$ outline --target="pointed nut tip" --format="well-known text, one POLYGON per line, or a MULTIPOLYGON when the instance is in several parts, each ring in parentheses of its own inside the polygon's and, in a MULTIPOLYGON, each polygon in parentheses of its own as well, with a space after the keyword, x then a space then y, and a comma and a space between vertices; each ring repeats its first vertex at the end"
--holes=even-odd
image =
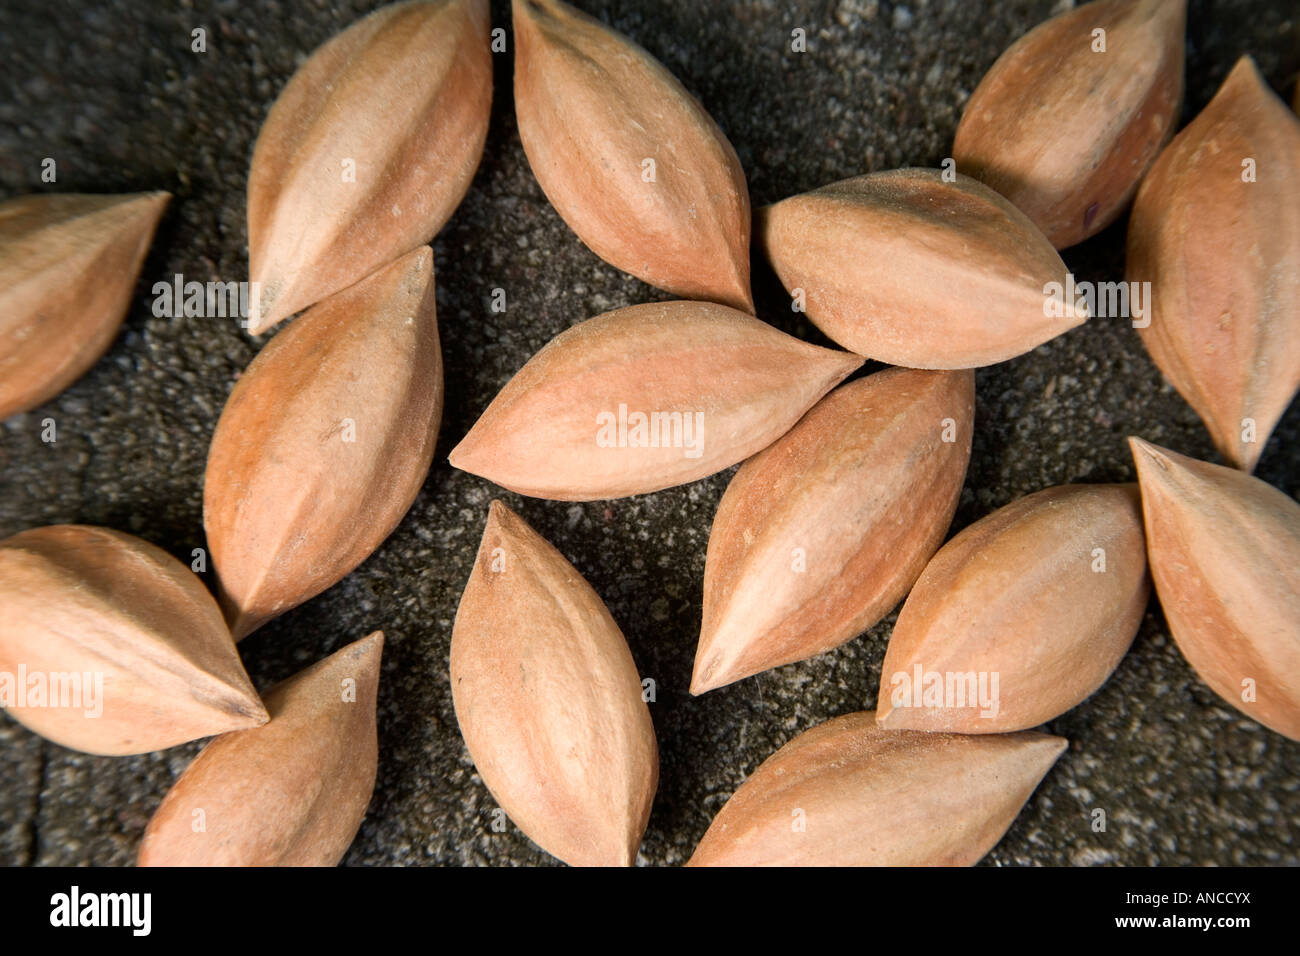
POLYGON ((698 657, 693 668, 692 676, 689 691, 692 696, 698 696, 731 683, 742 678, 729 676, 723 669, 716 658, 707 664, 698 657))
POLYGON ((1166 450, 1137 436, 1130 436, 1129 441, 1131 452, 1139 472, 1139 481, 1144 468, 1154 465, 1158 466, 1163 470, 1167 470, 1171 462, 1169 455, 1166 450))
POLYGON ((1261 73, 1255 60, 1250 54, 1243 54, 1235 63, 1215 94, 1215 100, 1223 95, 1225 91, 1242 84, 1255 93, 1272 91, 1261 73))
POLYGON ((250 304, 246 331, 251 335, 259 335, 263 333, 268 326, 264 324, 264 313, 258 308, 256 304, 250 304))
POLYGON ((158 190, 142 194, 141 200, 157 210, 156 214, 160 215, 163 210, 169 203, 173 197, 170 192, 163 190, 158 190))
POLYGON ((244 698, 242 705, 237 713, 233 714, 229 724, 222 732, 230 732, 255 728, 267 724, 271 718, 270 714, 260 697, 254 692, 251 697, 244 698))
POLYGON ((384 635, 382 631, 377 630, 341 648, 335 654, 341 656, 346 654, 348 659, 368 672, 372 671, 377 674, 381 670, 384 642, 384 635))
POLYGON ((471 429, 471 433, 466 435, 448 454, 448 463, 457 469, 469 473, 474 473, 468 465, 468 459, 472 458, 472 447, 469 442, 473 429, 471 429))
POLYGON ((262 279, 253 277, 250 270, 250 282, 256 285, 260 290, 259 294, 250 298, 247 331, 252 335, 260 335, 285 318, 278 308, 280 299, 278 295, 268 295, 267 290, 270 284, 262 279))
POLYGON ((1258 74, 1258 67, 1253 57, 1249 52, 1241 55, 1235 63, 1229 75, 1243 69, 1247 69, 1253 73, 1258 74))
POLYGON ((691 696, 699 696, 725 686, 743 678, 734 678, 714 671, 707 674, 693 674, 689 690, 691 696))

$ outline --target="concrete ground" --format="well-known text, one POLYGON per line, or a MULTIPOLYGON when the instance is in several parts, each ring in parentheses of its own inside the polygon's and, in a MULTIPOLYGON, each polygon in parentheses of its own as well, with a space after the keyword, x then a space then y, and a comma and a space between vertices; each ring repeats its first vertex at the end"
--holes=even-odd
MULTIPOLYGON (((701 585, 710 520, 731 473, 653 495, 580 505, 519 498, 447 466, 446 455, 501 386, 547 340, 578 321, 612 308, 667 296, 607 266, 585 249, 548 205, 521 152, 510 93, 511 59, 497 57, 495 106, 486 154, 468 197, 434 244, 448 399, 436 463, 408 518, 374 556, 336 587, 265 628, 240 647, 260 689, 379 627, 387 633, 379 712, 381 760, 375 796, 347 864, 554 864, 516 829, 491 831, 492 800, 474 771, 457 730, 446 673, 451 626, 492 496, 502 496, 578 566, 623 626, 640 670, 659 684, 652 710, 662 758, 661 783, 639 862, 682 864, 718 809, 760 761, 798 733, 833 716, 872 707, 892 616, 839 650, 694 699, 687 692, 701 609, 701 585), (507 289, 508 312, 488 310, 493 288, 507 289)), ((88 374, 45 407, 0 423, 0 536, 47 523, 92 522, 135 533, 181 557, 202 544, 201 491, 206 449, 227 393, 260 346, 229 319, 156 319, 149 310, 149 286, 178 272, 198 281, 246 279, 244 190, 253 141, 273 99, 305 55, 371 7, 365 0, 139 2, 135 0, 18 1, 0 7, 0 195, 43 190, 113 192, 164 189, 174 192, 120 337, 88 374), (40 184, 42 158, 58 160, 58 184, 40 184), (40 420, 57 419, 58 443, 40 441, 40 420), (190 52, 194 28, 207 28, 207 53, 190 52)), ((579 4, 644 45, 696 94, 736 145, 756 206, 861 172, 941 163, 970 92, 1006 45, 1065 4, 1051 0, 807 0, 787 4, 763 0, 580 0, 579 4), (806 30, 808 53, 788 52, 793 29, 806 30)), ((1238 714, 1198 679, 1177 651, 1154 598, 1132 650, 1096 696, 1049 725, 1072 742, 986 864, 1300 864, 1300 747, 1238 714), (1093 809, 1106 810, 1106 832, 1092 831, 1093 809)), ((1133 433, 1193 456, 1217 460, 1197 417, 1162 379, 1127 322, 1099 319, 1006 364, 980 370, 974 452, 954 531, 1021 495, 1058 483, 1134 480, 1125 437, 1133 433)), ((0 716, 0 864, 130 864, 150 814, 199 745, 131 758, 94 758, 48 744, 0 716)), ((1289 99, 1300 67, 1300 9, 1285 0, 1191 0, 1184 123, 1204 105, 1240 53, 1253 53, 1267 79, 1289 99)), ((1267 447, 1256 474, 1294 496, 1300 491, 1300 410, 1293 406, 1267 447)), ((1121 279, 1125 221, 1064 256, 1080 280, 1121 279)), ((815 342, 821 336, 794 318, 770 270, 756 267, 759 315, 815 342)), ((508 3, 493 2, 494 24, 509 26, 508 3)))

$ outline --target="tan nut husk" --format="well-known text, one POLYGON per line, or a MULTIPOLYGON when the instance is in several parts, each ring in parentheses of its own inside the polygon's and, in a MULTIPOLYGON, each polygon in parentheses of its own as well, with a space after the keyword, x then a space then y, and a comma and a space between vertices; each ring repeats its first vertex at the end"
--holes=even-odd
POLYGON ((423 246, 356 285, 321 302, 275 337, 257 356, 235 386, 218 423, 209 453, 204 486, 204 525, 231 626, 237 641, 270 619, 327 589, 363 561, 397 526, 420 490, 431 462, 442 411, 443 377, 437 325, 431 249, 423 246))
POLYGON ((889 369, 836 389, 818 403, 791 431, 742 466, 724 494, 711 530, 705 571, 702 626, 691 689, 696 695, 773 667, 811 657, 848 641, 879 621, 904 597, 944 538, 957 505, 970 454, 975 380, 971 371, 941 372, 889 369))
POLYGON ((574 326, 552 340, 514 376, 450 455, 451 464, 524 495, 563 500, 590 500, 646 493, 706 477, 754 454, 785 433, 818 399, 863 363, 857 356, 804 343, 745 313, 713 303, 676 301, 633 306, 609 312, 574 326))
POLYGON ((655 286, 685 298, 711 300, 753 313, 749 264, 750 208, 745 176, 733 148, 715 122, 665 68, 636 44, 589 16, 558 0, 514 0, 516 113, 521 138, 531 168, 552 205, 585 244, 605 261, 655 286))
POLYGON ((167 192, 124 195, 51 194, 26 196, 0 204, 0 418, 31 409, 58 394, 85 372, 107 350, 121 326, 158 221, 171 197, 167 192))
POLYGON ((657 786, 658 760, 655 734, 635 663, 621 632, 595 591, 559 552, 500 502, 493 500, 476 562, 456 614, 451 645, 450 676, 456 715, 471 758, 492 795, 521 830, 546 851, 572 865, 632 865, 636 858, 657 786))
POLYGON ((1034 727, 1075 707, 1105 682, 1129 648, 1145 612, 1149 591, 1139 495, 1135 485, 1065 485, 1034 493, 1009 504, 963 530, 934 555, 905 602, 885 653, 876 718, 888 728, 967 733, 1000 733, 1034 727))
POLYGON ((746 780, 717 815, 688 864, 692 866, 962 866, 974 864, 998 842, 1049 769, 1069 744, 1065 739, 1035 732, 978 736, 879 729, 872 712, 863 712, 832 719, 796 737, 766 761, 746 780))
POLYGON ((334 866, 343 857, 363 820, 375 784, 378 760, 376 709, 383 634, 376 631, 272 688, 264 699, 271 718, 264 727, 224 735, 210 743, 176 781, 149 822, 139 852, 139 866, 334 866))
POLYGON ((1047 286, 1066 283, 1067 268, 1053 247, 1026 216, 990 188, 960 174, 950 183, 939 170, 903 169, 851 178, 759 210, 757 227, 762 245, 783 285, 829 338, 860 355, 892 364, 925 369, 968 368, 992 364, 1017 356, 1087 320, 1086 309, 1052 309, 1047 286))
POLYGON ((1119 216, 1177 125, 1183 94, 1186 0, 1098 0, 1056 16, 1027 33, 1003 54, 980 82, 965 108, 952 149, 958 169, 997 190, 1028 215, 1058 249, 1069 247, 1101 231, 1119 216))
POLYGON ((436 0, 393 4, 380 8, 319 48, 293 76, 270 111, 256 143, 248 183, 248 223, 251 281, 258 284, 259 296, 250 310, 249 327, 254 334, 346 287, 431 240, 449 218, 470 185, 485 143, 492 92, 488 0, 436 0))
POLYGON ((1155 364, 1202 418, 1221 454, 1236 467, 1251 472, 1270 433, 1300 386, 1300 201, 1300 121, 1265 84, 1248 56, 1239 61, 1212 101, 1169 145, 1141 186, 1129 224, 1127 280, 1150 283, 1148 324, 1138 330, 1155 364))
POLYGON ((1159 599, 1174 640, 1199 676, 1224 700, 1253 719, 1294 740, 1300 740, 1300 506, 1285 493, 1236 470, 1198 461, 1133 438, 1131 443, 1141 486, 1149 559, 1159 599))
POLYGON ((0 705, 27 728, 60 745, 94 754, 117 755, 157 751, 192 740, 266 723, 267 713, 249 681, 218 606, 197 576, 166 552, 138 538, 101 527, 58 525, 27 530, 0 541, 0 705))

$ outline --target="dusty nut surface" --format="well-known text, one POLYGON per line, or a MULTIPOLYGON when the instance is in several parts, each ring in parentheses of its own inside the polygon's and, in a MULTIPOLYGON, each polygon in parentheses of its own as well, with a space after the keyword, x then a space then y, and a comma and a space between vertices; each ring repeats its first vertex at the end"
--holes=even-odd
POLYGON ((977 862, 1002 836, 1036 786, 1069 745, 1064 738, 1033 732, 980 736, 881 729, 872 711, 838 717, 802 733, 771 756, 740 786, 713 821, 688 863, 692 866, 964 866, 977 862))
POLYGON ((1074 8, 1040 24, 1012 45, 988 71, 966 104, 952 150, 958 169, 994 188, 1027 214, 1059 250, 1076 244, 1101 231, 1120 216, 1178 123, 1183 94, 1186 0, 1100 0, 1074 8))
POLYGON ((0 419, 31 408, 57 395, 85 372, 113 342, 129 307, 132 293, 158 223, 171 197, 166 191, 126 195, 53 194, 26 196, 0 203, 0 419))
MULTIPOLYGON (((139 60, 139 31, 184 39, 195 24, 179 6, 135 5, 121 18, 107 17, 91 55, 59 66, 74 84, 40 83, 41 47, 72 49, 86 40, 79 11, 115 0, 64 0, 69 15, 31 25, 14 6, 0 11, 0 49, 16 67, 4 101, 42 123, 0 125, 1 173, 8 196, 39 188, 32 162, 58 136, 60 188, 138 190, 194 184, 171 208, 121 334, 104 360, 48 408, 0 428, 0 535, 49 521, 90 520, 141 533, 184 561, 203 543, 198 526, 204 455, 231 383, 260 347, 231 322, 159 321, 149 316, 149 282, 164 277, 244 279, 243 182, 257 128, 278 91, 312 47, 353 22, 356 13, 328 4, 303 12, 241 3, 235 31, 257 15, 257 39, 238 68, 228 45, 204 58, 174 49, 165 76, 139 60), (38 435, 46 415, 58 419, 59 443, 45 446, 38 435), (104 115, 129 117, 130 136, 119 137, 104 115), (141 116, 141 97, 151 95, 163 105, 141 116), (221 148, 186 148, 199 134, 221 148), (78 80, 96 88, 78 104, 78 80)), ((240 646, 261 688, 381 625, 391 633, 381 716, 384 792, 349 854, 351 864, 553 864, 517 827, 485 834, 494 803, 482 788, 468 798, 454 781, 472 772, 455 729, 444 667, 449 625, 474 559, 491 485, 448 468, 444 455, 527 358, 562 329, 585 317, 656 295, 595 258, 549 208, 514 137, 507 56, 499 64, 492 158, 437 245, 441 329, 448 362, 448 417, 434 470, 409 522, 348 578, 240 646), (510 311, 491 314, 489 292, 504 287, 510 311)), ((825 36, 809 31, 810 57, 791 54, 784 10, 742 0, 743 24, 699 5, 667 0, 654 11, 597 0, 577 3, 638 41, 675 72, 725 128, 749 171, 757 205, 873 168, 948 156, 962 103, 1004 47, 1052 12, 1054 0, 990 7, 951 0, 907 5, 912 22, 896 26, 887 3, 873 21, 862 12, 872 4, 840 4, 825 36)), ((1108 686, 1053 727, 1081 745, 1077 758, 1047 776, 1015 826, 983 861, 994 865, 1292 863, 1296 852, 1283 839, 1296 747, 1219 700, 1184 661, 1154 603, 1132 650, 1108 686), (1075 797, 1110 793, 1137 819, 1177 840, 1132 842, 1090 831, 1075 797)), ((660 679, 664 783, 642 853, 646 864, 683 862, 709 823, 709 813, 676 814, 675 807, 718 808, 743 777, 790 734, 873 702, 888 619, 862 640, 683 704, 698 628, 707 531, 730 474, 643 498, 568 506, 510 501, 585 572, 623 629, 645 675, 660 679)), ((1123 435, 1135 432, 1182 453, 1217 462, 1202 425, 1147 361, 1127 324, 1104 322, 979 374, 978 421, 970 482, 958 512, 958 528, 1000 504, 1053 483, 1133 479, 1123 435)), ((0 861, 129 864, 151 807, 168 789, 183 755, 104 761, 48 745, 5 718, 0 723, 6 784, 0 792, 0 861), (119 815, 119 804, 143 798, 139 813, 119 815)), ((1239 50, 1256 50, 1270 84, 1289 95, 1286 39, 1250 0, 1208 0, 1189 24, 1189 103, 1206 104, 1239 50)), ((1294 490, 1297 417, 1286 414, 1255 472, 1275 487, 1294 490)), ((1065 256, 1095 278, 1120 278, 1122 230, 1114 230, 1065 256)), ((755 290, 762 316, 804 339, 816 335, 766 275, 755 290)), ((510 27, 499 5, 494 26, 510 27)))
POLYGON ((837 388, 810 410, 790 432, 742 466, 724 494, 711 528, 704 576, 703 619, 690 691, 696 695, 773 667, 814 656, 850 640, 876 623, 904 597, 946 534, 961 491, 969 458, 975 399, 973 373, 889 369, 837 388))
POLYGON ((1135 438, 1130 440, 1141 484, 1149 559, 1161 606, 1177 644, 1201 678, 1226 702, 1268 727, 1292 739, 1300 739, 1300 537, 1300 505, 1283 492, 1235 470, 1192 459, 1135 438))
POLYGON ((180 776, 151 819, 142 841, 137 862, 142 866, 335 866, 345 853, 363 819, 374 788, 378 762, 376 711, 383 633, 375 632, 275 686, 265 696, 270 723, 249 731, 225 734, 210 743, 180 776))
POLYGON ((88 753, 111 755, 147 753, 215 734, 265 724, 268 715, 249 680, 217 604, 200 579, 170 554, 132 535, 94 526, 56 525, 27 530, 0 541, 0 699, 10 715, 49 740, 88 753))
POLYGON ((757 239, 784 286, 816 326, 838 344, 865 357, 897 365, 926 369, 972 368, 1008 360, 1088 320, 1086 309, 1053 316, 1045 305, 1047 284, 1066 282, 1067 268, 1049 241, 1025 215, 997 192, 968 177, 930 169, 899 169, 846 179, 758 210, 757 239))
POLYGON ((1200 415, 1221 454, 1236 467, 1252 472, 1272 431, 1300 387, 1300 204, 1300 121, 1268 87, 1250 57, 1240 59, 1209 104, 1177 136, 1155 164, 1138 193, 1129 225, 1126 276, 1130 282, 1149 283, 1150 315, 1138 330, 1149 354, 1169 382, 1200 415))
POLYGON ((599 597, 573 566, 549 543, 500 502, 492 503, 477 559, 456 614, 450 653, 450 679, 457 720, 472 761, 492 795, 513 821, 544 850, 573 865, 631 866, 636 860, 658 783, 658 747, 641 680, 623 635, 599 597))

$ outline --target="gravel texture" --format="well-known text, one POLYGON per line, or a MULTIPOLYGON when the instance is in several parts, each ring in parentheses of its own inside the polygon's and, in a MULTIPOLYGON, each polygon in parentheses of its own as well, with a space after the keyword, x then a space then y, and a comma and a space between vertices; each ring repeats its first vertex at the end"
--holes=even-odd
MULTIPOLYGON (((381 763, 373 804, 345 861, 351 864, 554 864, 514 827, 492 832, 493 802, 469 760, 456 727, 446 671, 452 623, 492 496, 500 495, 577 565, 624 628, 640 671, 659 685, 652 711, 661 750, 661 783, 639 862, 680 865, 735 787, 776 748, 819 721, 872 706, 892 617, 837 651, 692 699, 687 692, 701 609, 701 586, 709 525, 730 473, 649 496, 580 505, 520 498, 448 466, 445 455, 525 359, 561 330, 607 309, 667 297, 603 263, 583 247, 547 203, 525 161, 513 117, 510 56, 497 55, 495 104, 486 154, 467 198, 434 244, 448 397, 437 458, 423 491, 401 526, 373 556, 335 588, 264 628, 240 647, 261 690, 377 627, 387 634, 379 707, 381 763), (490 312, 492 289, 506 289, 508 312, 490 312)), ((309 52, 369 9, 368 2, 182 2, 9 0, 0 18, 0 196, 46 190, 108 192, 166 189, 174 192, 119 339, 86 376, 46 406, 0 423, 0 536, 47 523, 92 522, 135 533, 185 559, 202 544, 201 492, 206 449, 226 395, 261 343, 225 319, 158 319, 150 313, 149 287, 177 272, 197 281, 246 279, 244 190, 253 141, 274 97, 309 52), (43 158, 57 159, 58 183, 40 182, 43 158), (194 28, 207 28, 207 53, 190 52, 194 28), (42 419, 56 419, 57 443, 40 441, 42 419)), ((1069 2, 936 0, 774 3, 770 0, 580 0, 579 4, 645 46, 696 94, 736 145, 757 206, 854 174, 904 165, 937 166, 947 154, 964 103, 984 72, 1016 37, 1069 2), (807 31, 808 53, 789 52, 794 28, 807 31)), ((1181 658, 1154 598, 1133 648, 1105 687, 1048 728, 1072 742, 986 864, 1300 864, 1300 748, 1221 703, 1181 658), (1106 832, 1091 829, 1093 809, 1106 810, 1106 832)), ((1017 497, 1057 483, 1134 480, 1124 437, 1133 433, 1190 455, 1218 461, 1199 419, 1162 379, 1126 321, 1094 320, 1016 360, 979 371, 975 449, 953 532, 1017 497)), ((133 758, 92 758, 45 742, 0 716, 0 863, 128 865, 151 813, 199 745, 133 758)), ((1186 121, 1206 103, 1240 53, 1253 53, 1267 79, 1289 99, 1300 67, 1300 11, 1291 0, 1193 0, 1189 14, 1186 121)), ((1256 474, 1294 496, 1300 491, 1300 411, 1293 407, 1270 440, 1256 474)), ((1124 221, 1064 256, 1080 280, 1105 281, 1122 277, 1124 221)), ((760 316, 813 341, 825 341, 794 315, 769 269, 755 265, 760 316)), ((509 28, 508 3, 493 2, 494 23, 509 28)))

